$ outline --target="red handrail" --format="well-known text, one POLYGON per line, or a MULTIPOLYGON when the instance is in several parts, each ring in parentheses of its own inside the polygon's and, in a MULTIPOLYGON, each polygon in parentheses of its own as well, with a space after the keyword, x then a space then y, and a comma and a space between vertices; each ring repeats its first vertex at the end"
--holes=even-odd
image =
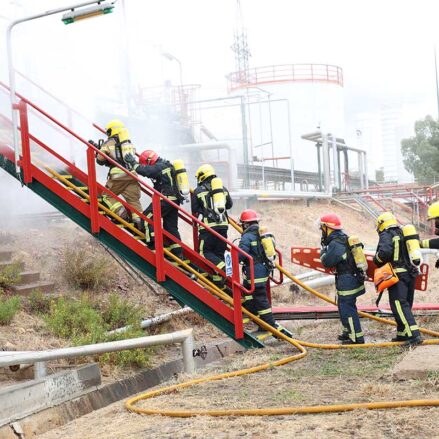
MULTIPOLYGON (((243 334, 241 304, 241 291, 251 295, 254 289, 254 267, 253 258, 234 244, 226 239, 163 195, 142 181, 134 174, 126 170, 110 157, 102 153, 96 148, 46 112, 22 96, 17 108, 20 113, 22 145, 23 150, 22 155, 21 166, 28 182, 32 182, 32 167, 30 145, 29 138, 44 146, 48 153, 60 159, 71 168, 85 174, 50 148, 34 137, 30 135, 27 116, 27 105, 29 105, 36 111, 45 117, 54 124, 68 133, 87 147, 87 158, 88 172, 87 181, 90 192, 90 217, 92 233, 97 233, 99 229, 99 222, 100 218, 98 210, 97 195, 98 184, 96 181, 94 155, 98 152, 105 157, 107 161, 124 172, 140 184, 153 199, 153 210, 156 239, 155 247, 156 257, 157 279, 160 281, 165 279, 165 261, 163 251, 163 234, 173 242, 177 242, 186 250, 193 252, 188 246, 162 229, 160 202, 164 200, 176 209, 189 223, 201 225, 216 237, 225 242, 231 250, 233 267, 232 284, 234 307, 235 337, 242 338, 243 334), (242 255, 249 260, 251 285, 249 290, 240 283, 238 253, 242 255)), ((216 269, 222 277, 226 277, 223 271, 216 269)), ((210 261, 204 260, 207 265, 212 265, 210 261)), ((134 207, 128 206, 131 211, 135 211, 134 207)), ((146 219, 143 214, 139 212, 140 215, 146 219)))

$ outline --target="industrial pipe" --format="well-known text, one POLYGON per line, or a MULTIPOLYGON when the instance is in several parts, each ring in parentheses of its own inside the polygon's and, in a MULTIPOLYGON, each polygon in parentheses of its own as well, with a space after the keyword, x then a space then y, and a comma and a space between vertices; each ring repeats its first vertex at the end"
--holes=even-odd
MULTIPOLYGON (((145 329, 166 322, 170 320, 174 317, 186 314, 194 311, 190 308, 185 306, 185 307, 175 311, 157 316, 152 318, 143 320, 140 324, 141 329, 145 329)), ((116 334, 123 333, 130 329, 133 325, 127 325, 129 326, 122 327, 108 332, 108 334, 116 334)))
POLYGON ((309 288, 315 288, 323 286, 331 285, 335 283, 335 276, 329 275, 328 276, 320 277, 316 279, 312 279, 304 282, 309 288))
POLYGON ((281 199, 316 199, 331 198, 332 194, 328 193, 318 192, 311 192, 289 191, 268 191, 248 189, 241 189, 236 191, 230 191, 230 195, 234 198, 251 197, 256 197, 260 200, 281 199))

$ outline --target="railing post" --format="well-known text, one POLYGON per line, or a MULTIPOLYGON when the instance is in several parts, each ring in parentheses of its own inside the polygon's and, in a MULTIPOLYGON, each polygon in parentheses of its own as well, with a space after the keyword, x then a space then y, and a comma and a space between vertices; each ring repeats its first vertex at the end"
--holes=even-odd
POLYGON ((198 228, 198 224, 195 222, 194 221, 192 225, 193 241, 193 247, 194 251, 198 252, 199 250, 199 239, 198 228))
POLYGON ((47 369, 46 362, 42 361, 40 362, 35 362, 34 365, 34 379, 38 379, 43 378, 47 376, 47 369))
POLYGON ((240 287, 239 260, 238 253, 236 249, 232 247, 232 264, 233 268, 232 279, 233 304, 234 310, 234 314, 235 336, 236 339, 242 339, 244 335, 243 330, 243 322, 241 305, 241 291, 240 287))
POLYGON ((153 216, 154 238, 155 247, 156 263, 156 273, 157 281, 161 282, 165 281, 164 261, 163 240, 163 234, 161 216, 161 201, 160 196, 156 193, 154 193, 152 198, 153 210, 153 216))
POLYGON ((96 175, 95 154, 93 148, 87 148, 87 160, 88 178, 89 200, 91 228, 91 233, 96 234, 100 232, 99 215, 98 209, 97 188, 96 175))
POLYGON ((20 100, 18 104, 14 105, 14 109, 19 111, 20 117, 21 142, 22 150, 21 166, 23 174, 23 183, 27 184, 32 182, 31 167, 31 158, 30 147, 29 132, 28 117, 26 101, 20 100))

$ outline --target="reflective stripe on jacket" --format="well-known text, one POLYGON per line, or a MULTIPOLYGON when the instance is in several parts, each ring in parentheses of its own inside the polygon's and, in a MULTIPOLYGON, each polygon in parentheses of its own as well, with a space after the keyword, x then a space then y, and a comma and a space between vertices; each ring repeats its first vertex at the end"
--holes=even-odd
MULTIPOLYGON (((265 255, 259 235, 259 226, 255 224, 247 228, 242 235, 240 240, 239 247, 253 258, 254 268, 254 279, 255 285, 265 285, 268 279, 270 272, 266 265, 263 261, 265 260, 265 255)), ((244 284, 250 284, 250 272, 248 259, 241 254, 238 255, 241 262, 244 262, 243 271, 244 284)))
POLYGON ((342 296, 353 295, 359 295, 365 293, 364 280, 357 268, 354 260, 347 243, 348 236, 341 230, 334 230, 326 239, 324 243, 326 247, 322 250, 320 259, 323 265, 328 268, 333 268, 336 272, 336 285, 337 293, 342 296))

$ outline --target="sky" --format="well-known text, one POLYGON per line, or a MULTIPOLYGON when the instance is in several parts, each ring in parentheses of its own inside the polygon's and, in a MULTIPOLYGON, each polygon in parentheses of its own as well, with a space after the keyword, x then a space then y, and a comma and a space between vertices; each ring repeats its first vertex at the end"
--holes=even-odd
MULTIPOLYGON (((236 0, 124 0, 127 27, 121 26, 121 0, 113 14, 68 26, 61 24, 59 15, 20 25, 14 32, 14 50, 17 69, 31 72, 34 79, 93 118, 95 96, 106 96, 110 101, 128 81, 132 88, 157 86, 166 78, 177 84, 179 80, 179 64, 165 59, 159 53, 166 50, 180 60, 184 83, 202 84, 203 97, 226 96, 226 75, 235 69, 234 56, 230 48, 236 23, 236 0), (130 75, 123 75, 126 65, 130 75)), ((400 101, 408 108, 413 121, 428 114, 438 115, 434 71, 434 44, 439 41, 439 1, 429 0, 240 0, 251 52, 250 67, 276 64, 317 63, 335 64, 343 68, 345 113, 346 125, 351 127, 358 115, 378 111, 381 105, 390 101, 400 101)), ((3 36, 7 19, 71 4, 73 0, 0 0, 0 30, 3 36)), ((5 78, 6 65, 2 49, 0 73, 5 78)))

